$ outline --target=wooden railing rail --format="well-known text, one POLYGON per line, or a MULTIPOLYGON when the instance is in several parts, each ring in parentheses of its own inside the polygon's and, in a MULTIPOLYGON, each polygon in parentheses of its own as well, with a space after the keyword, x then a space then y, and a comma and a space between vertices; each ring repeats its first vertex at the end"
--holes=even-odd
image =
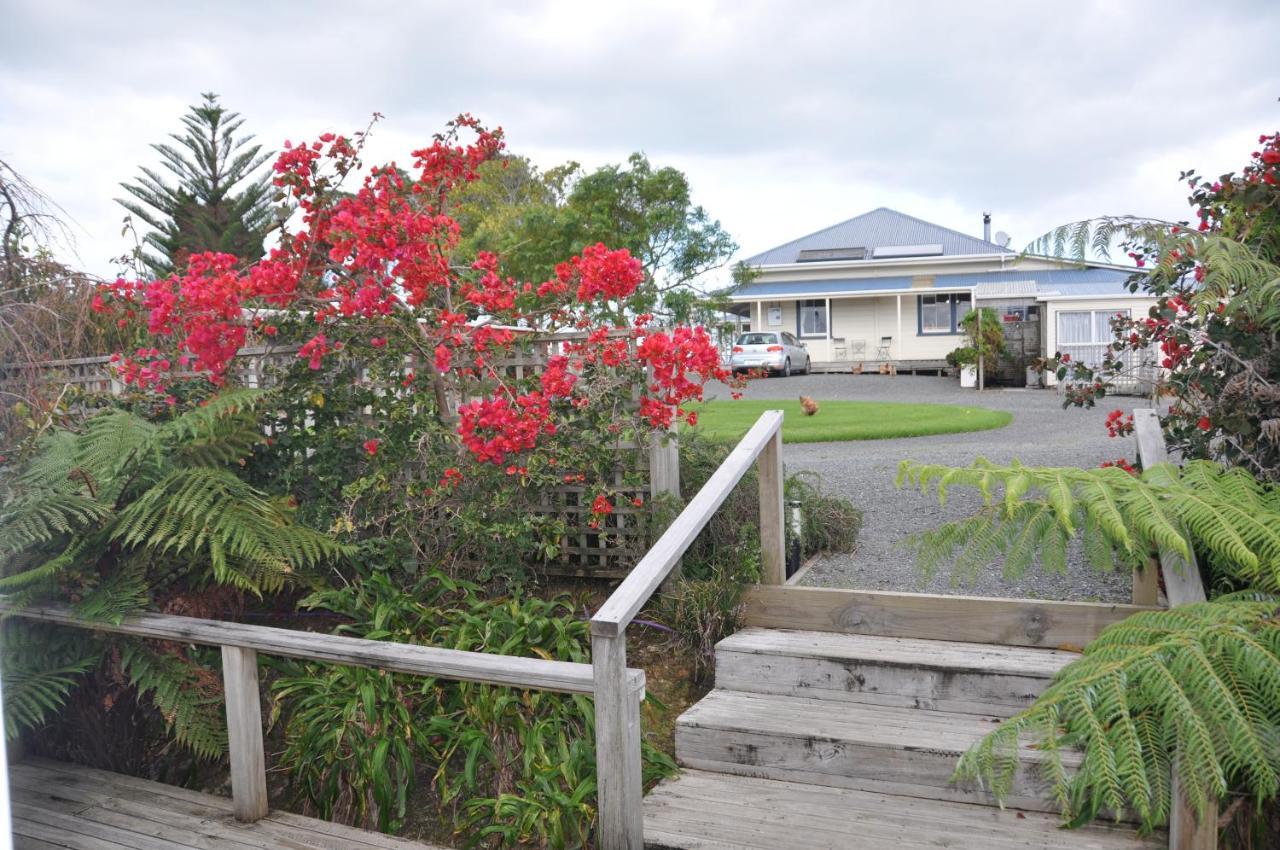
POLYGON ((591 621, 595 693, 598 806, 598 847, 602 850, 640 850, 644 847, 642 811, 640 696, 626 679, 626 627, 675 568, 688 548, 753 464, 757 466, 759 482, 762 584, 780 585, 785 582, 785 544, 781 442, 782 411, 766 411, 598 611, 591 621))
MULTIPOLYGON (((1217 846, 1217 806, 1210 806, 1200 819, 1181 793, 1179 774, 1175 768, 1171 783, 1171 806, 1169 826, 1169 847, 1173 850, 1214 850, 1217 846)), ((1158 554, 1158 564, 1169 608, 1206 601, 1206 595, 1194 554, 1188 559, 1172 549, 1161 548, 1158 554)), ((1170 460, 1156 409, 1145 408, 1133 410, 1134 428, 1141 465, 1145 469, 1170 460)))
MULTIPOLYGON (((148 638, 221 647, 222 653, 234 811, 238 820, 255 821, 268 813, 257 658, 259 652, 286 657, 382 669, 394 672, 523 688, 582 694, 595 694, 596 672, 590 664, 475 652, 154 613, 139 614, 117 623, 84 620, 68 608, 49 606, 16 606, 0 598, 0 613, 56 624, 148 638)), ((645 676, 642 670, 620 668, 612 674, 622 683, 621 689, 637 703, 644 696, 645 676)), ((600 773, 608 771, 606 765, 597 765, 600 773)))

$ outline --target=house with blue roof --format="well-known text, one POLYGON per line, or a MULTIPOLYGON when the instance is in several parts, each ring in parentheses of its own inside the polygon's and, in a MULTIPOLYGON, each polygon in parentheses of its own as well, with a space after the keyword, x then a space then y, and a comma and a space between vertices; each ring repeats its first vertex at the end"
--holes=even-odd
POLYGON ((947 354, 964 343, 959 320, 976 306, 995 308, 1004 320, 1012 358, 1002 366, 1011 381, 1018 383, 1034 358, 1060 351, 1086 363, 1098 362, 1111 338, 1109 321, 1116 313, 1144 316, 1155 299, 1131 293, 1127 285, 1135 268, 1024 255, 991 241, 989 216, 981 239, 882 207, 752 256, 743 262, 754 272, 751 280, 736 287, 729 296, 754 330, 792 333, 805 345, 815 370, 845 371, 861 363, 875 366, 886 362, 910 371, 943 369, 947 354))

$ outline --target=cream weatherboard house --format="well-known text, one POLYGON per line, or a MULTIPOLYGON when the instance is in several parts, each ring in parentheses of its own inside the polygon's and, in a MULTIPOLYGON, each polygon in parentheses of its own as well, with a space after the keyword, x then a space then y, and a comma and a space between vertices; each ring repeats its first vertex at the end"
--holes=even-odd
POLYGON ((745 259, 754 279, 735 288, 729 296, 754 330, 791 332, 805 344, 817 371, 845 371, 860 363, 872 368, 887 362, 907 371, 943 369, 947 354, 964 343, 959 321, 974 305, 996 309, 1004 321, 1011 354, 1000 371, 1013 384, 1025 380, 1025 366, 1037 357, 1059 351, 1085 362, 1097 362, 1111 338, 1109 321, 1117 312, 1143 317, 1155 299, 1132 294, 1126 284, 1135 269, 1106 264, 1082 264, 1046 257, 1024 255, 984 238, 971 236, 882 207, 745 259))

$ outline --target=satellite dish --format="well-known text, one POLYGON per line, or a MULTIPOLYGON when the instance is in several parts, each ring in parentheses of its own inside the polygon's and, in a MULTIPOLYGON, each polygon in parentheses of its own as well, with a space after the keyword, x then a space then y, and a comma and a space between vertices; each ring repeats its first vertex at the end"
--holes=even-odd
POLYGON ((995 234, 994 241, 1001 247, 1007 247, 1011 241, 1011 236, 1003 231, 999 231, 995 234))

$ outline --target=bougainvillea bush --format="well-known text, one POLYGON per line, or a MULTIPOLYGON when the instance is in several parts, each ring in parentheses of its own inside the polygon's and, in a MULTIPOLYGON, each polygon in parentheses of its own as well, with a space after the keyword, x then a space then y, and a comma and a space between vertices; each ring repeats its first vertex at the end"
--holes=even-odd
POLYGON ((155 280, 121 279, 103 289, 97 308, 146 327, 147 344, 116 356, 117 372, 131 386, 163 396, 189 374, 219 385, 233 378, 234 353, 249 341, 298 343, 298 363, 282 383, 271 443, 255 460, 256 473, 295 484, 324 507, 316 510, 343 530, 406 533, 412 558, 463 557, 483 564, 557 556, 563 521, 553 511, 537 510, 551 487, 579 486, 589 523, 606 534, 618 514, 643 508, 643 498, 625 486, 635 474, 616 446, 641 443, 694 414, 685 408, 711 379, 727 379, 711 337, 700 327, 657 328, 639 308, 643 270, 628 252, 593 244, 557 266, 548 281, 518 281, 501 275, 495 255, 459 256, 460 227, 450 215, 449 195, 503 149, 502 136, 464 115, 412 156, 408 169, 392 163, 365 169, 359 157, 366 134, 347 137, 326 133, 308 144, 287 144, 273 167, 285 226, 267 257, 250 264, 224 254, 195 254, 181 273, 155 280))
POLYGON ((1159 392, 1174 400, 1162 420, 1168 444, 1187 456, 1216 459, 1243 466, 1264 480, 1280 480, 1280 301, 1280 134, 1263 134, 1243 171, 1207 180, 1190 171, 1180 175, 1189 187, 1195 222, 1161 222, 1124 217, 1081 222, 1059 230, 1042 240, 1042 247, 1062 253, 1069 246, 1081 258, 1090 247, 1103 252, 1117 241, 1139 267, 1130 288, 1158 298, 1148 315, 1113 319, 1115 337, 1105 362, 1095 369, 1060 355, 1045 365, 1073 381, 1065 403, 1092 406, 1127 369, 1126 351, 1151 349, 1160 368, 1159 392))

